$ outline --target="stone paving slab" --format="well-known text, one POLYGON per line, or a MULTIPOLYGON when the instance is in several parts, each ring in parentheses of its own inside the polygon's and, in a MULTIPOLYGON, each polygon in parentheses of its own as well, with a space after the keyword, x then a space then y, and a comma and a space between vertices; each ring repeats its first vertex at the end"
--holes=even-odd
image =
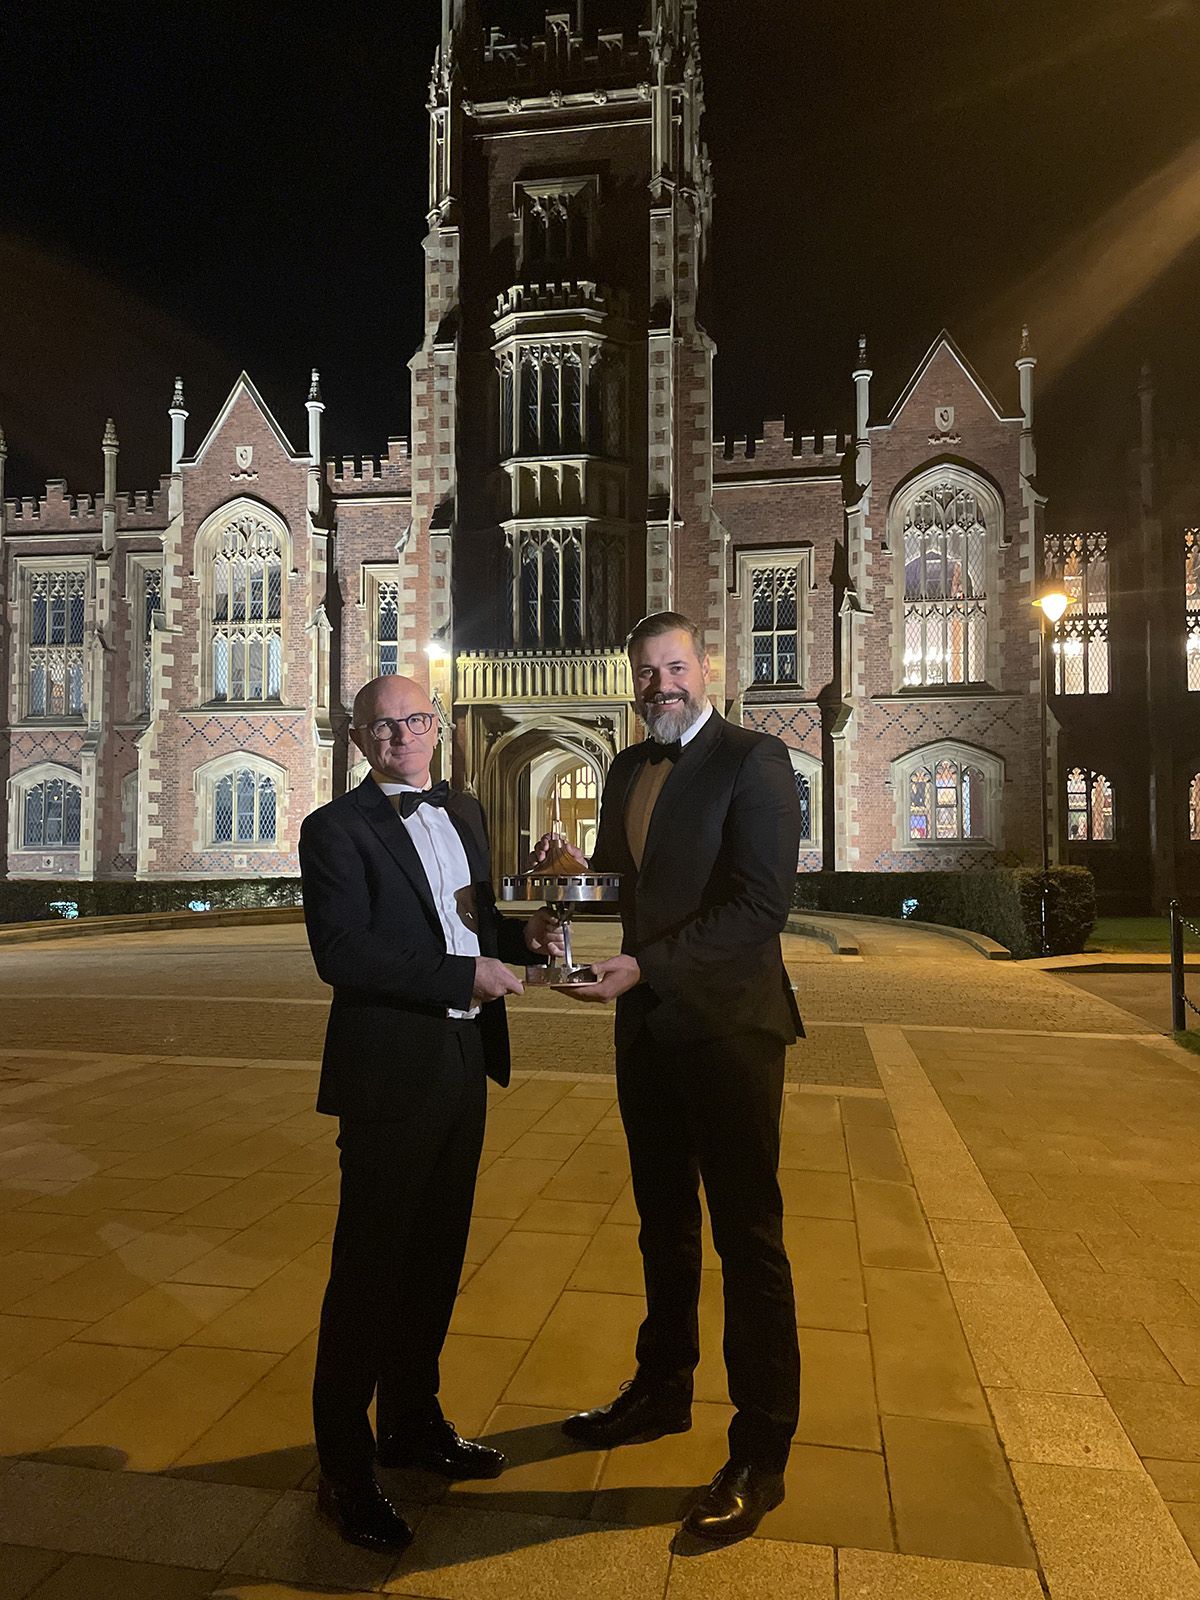
MULTIPOLYGON (((185 1055, 130 1052, 127 1037, 76 1037, 58 1049, 34 1031, 0 1054, 0 1289, 0 1498, 0 1530, 27 1591, 175 1595, 399 1594, 412 1596, 793 1594, 825 1600, 1019 1600, 1046 1591, 1053 1600, 1198 1594, 1187 1539, 1200 1537, 1200 1158, 1195 1157, 1200 1077, 1187 1058, 1137 1037, 1142 1024, 1043 975, 961 959, 949 1007, 914 958, 865 960, 830 986, 832 962, 796 963, 806 1007, 818 1020, 784 1110, 782 1179, 807 1391, 786 1501, 747 1544, 725 1552, 690 1552, 671 1528, 722 1458, 729 1408, 720 1356, 720 1264, 706 1242, 696 1417, 691 1434, 610 1454, 572 1451, 556 1428, 563 1413, 605 1399, 628 1374, 641 1297, 628 1170, 615 1106, 607 1019, 537 995, 514 1007, 516 1036, 577 1028, 570 1077, 558 1061, 494 1095, 464 1287, 444 1363, 445 1407, 464 1430, 502 1441, 515 1467, 495 1484, 446 1486, 403 1474, 393 1486, 419 1528, 415 1550, 399 1564, 344 1546, 315 1520, 308 1397, 315 1323, 337 1193, 332 1127, 310 1110, 316 1072, 303 1058, 216 1054, 210 1032, 185 1055)), ((287 930, 253 929, 218 955, 249 966, 262 986, 299 984, 287 930)), ((184 964, 160 946, 124 940, 118 980, 132 993, 146 960, 171 982, 184 964)), ((266 995, 272 1017, 323 1012, 303 992, 266 995)))

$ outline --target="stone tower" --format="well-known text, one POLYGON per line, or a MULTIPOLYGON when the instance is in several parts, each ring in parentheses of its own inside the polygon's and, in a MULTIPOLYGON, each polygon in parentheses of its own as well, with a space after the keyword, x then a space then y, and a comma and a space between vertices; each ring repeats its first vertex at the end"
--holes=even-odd
POLYGON ((623 640, 633 622, 648 611, 678 606, 702 623, 713 662, 717 700, 725 693, 724 550, 712 512, 712 344, 699 320, 711 210, 711 172, 701 132, 703 91, 695 1, 550 5, 529 32, 529 8, 499 5, 494 23, 469 0, 443 0, 443 27, 430 87, 430 201, 425 249, 425 336, 413 363, 413 547, 428 552, 434 688, 454 701, 457 775, 485 798, 501 857, 518 850, 555 783, 596 793, 612 756, 633 735, 623 640), (443 643, 456 659, 455 687, 438 659, 443 643))

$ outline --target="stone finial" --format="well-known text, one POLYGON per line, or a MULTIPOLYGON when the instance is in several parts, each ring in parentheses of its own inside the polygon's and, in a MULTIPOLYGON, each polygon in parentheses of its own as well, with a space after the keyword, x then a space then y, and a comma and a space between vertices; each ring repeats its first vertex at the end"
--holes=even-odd
POLYGON ((185 401, 184 396, 183 381, 181 376, 176 376, 174 383, 174 388, 171 406, 171 410, 181 410, 185 409, 185 401))
POLYGON ((1140 365, 1139 388, 1144 391, 1152 389, 1152 374, 1151 365, 1148 359, 1144 359, 1140 365))
POLYGON ((107 420, 102 445, 105 450, 119 448, 119 443, 116 432, 114 420, 110 416, 107 420))
POLYGON ((311 402, 321 402, 319 371, 314 367, 311 374, 311 381, 310 388, 307 399, 311 402))
POLYGON ((0 461, 7 459, 7 444, 3 428, 0 426, 0 461))
POLYGON ((1030 332, 1028 324, 1023 324, 1021 332, 1021 337, 1019 351, 1019 355, 1023 357, 1032 354, 1031 345, 1030 332))
POLYGON ((860 366, 865 365, 867 353, 867 341, 865 333, 858 336, 858 358, 860 366))

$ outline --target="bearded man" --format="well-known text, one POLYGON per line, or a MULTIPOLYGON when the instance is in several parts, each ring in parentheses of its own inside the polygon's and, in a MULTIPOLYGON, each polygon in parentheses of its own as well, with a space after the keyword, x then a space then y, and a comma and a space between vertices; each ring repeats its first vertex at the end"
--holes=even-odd
POLYGON ((782 1238, 782 1202, 777 1178, 785 1049, 803 1030, 779 947, 796 871, 801 825, 792 766, 781 741, 728 723, 705 698, 711 668, 695 625, 679 612, 663 612, 640 621, 627 641, 637 704, 649 737, 616 757, 604 788, 596 849, 588 870, 621 873, 622 954, 594 965, 601 982, 572 992, 582 1003, 616 999, 616 1079, 639 1216, 647 1308, 637 1341, 637 1373, 612 1402, 566 1420, 569 1437, 603 1449, 689 1429, 694 1369, 699 1359, 698 1301, 701 1278, 701 1178, 723 1271, 725 1361, 733 1406, 728 1460, 683 1523, 687 1531, 708 1539, 744 1538, 784 1496, 783 1473, 798 1418, 800 1362, 790 1269, 782 1238))

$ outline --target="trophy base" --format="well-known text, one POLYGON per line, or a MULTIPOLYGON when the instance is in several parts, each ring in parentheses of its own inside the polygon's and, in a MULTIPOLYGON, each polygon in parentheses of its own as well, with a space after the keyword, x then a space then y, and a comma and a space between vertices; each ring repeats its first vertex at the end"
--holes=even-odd
POLYGON ((572 989, 589 986, 594 986, 602 980, 589 965, 570 969, 559 967, 541 966, 526 968, 526 987, 544 987, 552 989, 572 989))

